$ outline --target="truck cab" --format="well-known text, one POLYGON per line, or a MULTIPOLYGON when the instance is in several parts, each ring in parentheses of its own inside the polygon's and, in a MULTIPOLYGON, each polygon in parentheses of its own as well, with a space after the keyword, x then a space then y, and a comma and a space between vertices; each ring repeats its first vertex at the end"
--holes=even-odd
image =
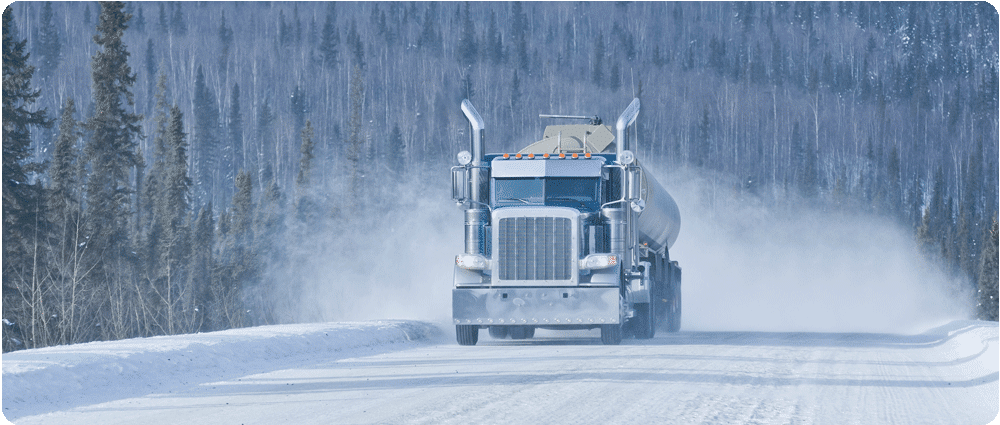
POLYGON ((672 276, 677 283, 677 328, 679 324, 679 287, 680 269, 669 261, 667 250, 679 227, 679 214, 673 200, 639 167, 631 153, 615 144, 616 135, 595 116, 586 124, 548 126, 541 140, 513 153, 482 154, 482 122, 474 108, 466 101, 462 106, 473 127, 473 152, 463 151, 458 156, 460 165, 452 169, 453 197, 465 210, 466 252, 456 256, 453 296, 453 315, 459 344, 475 345, 480 329, 488 329, 492 338, 532 338, 535 329, 601 329, 603 343, 618 344, 626 332, 641 337, 651 337, 671 306, 662 307, 658 316, 655 305, 658 299, 673 300, 674 296, 665 296, 672 276), (650 232, 641 232, 643 212, 653 227, 664 227, 650 232), (652 201, 659 214, 646 210, 647 201, 652 201))

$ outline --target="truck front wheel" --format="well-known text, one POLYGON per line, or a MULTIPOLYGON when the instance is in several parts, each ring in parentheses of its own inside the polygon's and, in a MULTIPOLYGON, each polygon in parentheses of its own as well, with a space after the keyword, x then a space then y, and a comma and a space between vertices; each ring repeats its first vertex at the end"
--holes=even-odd
POLYGON ((604 345, 619 345, 621 342, 623 337, 622 324, 609 324, 607 325, 601 325, 601 340, 604 345))
POLYGON ((479 326, 475 325, 456 325, 456 333, 458 344, 468 346, 476 345, 478 341, 479 331, 479 326))
POLYGON ((656 328, 655 307, 655 302, 649 303, 639 303, 635 304, 635 317, 631 320, 633 333, 637 339, 649 339, 654 337, 656 328))

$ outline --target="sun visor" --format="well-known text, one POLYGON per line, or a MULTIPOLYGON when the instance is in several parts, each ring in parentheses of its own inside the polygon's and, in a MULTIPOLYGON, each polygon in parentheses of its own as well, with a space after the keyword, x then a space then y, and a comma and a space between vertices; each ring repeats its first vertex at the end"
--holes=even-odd
POLYGON ((527 159, 522 160, 500 159, 494 159, 492 163, 491 176, 497 178, 532 177, 600 177, 605 158, 599 157, 592 159, 567 159, 549 160, 527 159))

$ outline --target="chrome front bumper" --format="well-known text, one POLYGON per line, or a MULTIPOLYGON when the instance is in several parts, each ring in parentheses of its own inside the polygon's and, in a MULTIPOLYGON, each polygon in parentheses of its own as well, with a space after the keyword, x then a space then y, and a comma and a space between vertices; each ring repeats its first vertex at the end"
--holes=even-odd
POLYGON ((528 325, 547 326, 615 324, 620 322, 621 306, 619 289, 615 287, 579 287, 575 288, 453 288, 453 315, 455 324, 468 325, 528 325))

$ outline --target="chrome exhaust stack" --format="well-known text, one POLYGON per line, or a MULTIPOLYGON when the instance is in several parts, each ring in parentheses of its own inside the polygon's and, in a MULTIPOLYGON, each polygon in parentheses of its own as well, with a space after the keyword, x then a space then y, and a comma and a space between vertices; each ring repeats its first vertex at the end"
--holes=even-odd
POLYGON ((640 108, 640 102, 638 98, 635 98, 623 112, 617 121, 616 126, 617 133, 616 138, 616 154, 619 161, 620 161, 624 150, 629 149, 634 151, 634 147, 630 146, 626 147, 627 142, 626 131, 627 127, 633 124, 635 121, 640 108))
POLYGON ((485 126, 482 117, 468 99, 464 99, 460 105, 472 128, 471 147, 470 180, 470 207, 465 212, 465 253, 485 255, 488 237, 485 233, 485 227, 489 224, 490 218, 489 210, 482 207, 489 203, 485 196, 489 191, 483 192, 484 177, 482 168, 484 157, 483 139, 485 126))

